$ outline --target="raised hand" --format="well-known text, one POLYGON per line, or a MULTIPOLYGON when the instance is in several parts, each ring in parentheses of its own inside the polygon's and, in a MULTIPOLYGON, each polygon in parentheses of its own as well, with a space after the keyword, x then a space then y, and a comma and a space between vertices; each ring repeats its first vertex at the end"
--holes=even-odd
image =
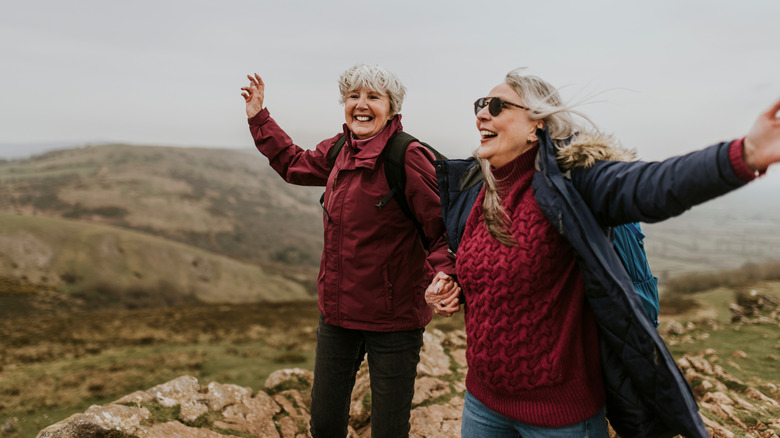
POLYGON ((746 164, 753 170, 760 171, 764 171, 772 164, 780 161, 780 118, 777 113, 780 112, 780 99, 766 111, 760 115, 747 135, 745 140, 743 153, 746 164))
POLYGON ((246 113, 248 118, 253 117, 261 111, 263 107, 264 95, 264 83, 259 75, 255 72, 254 77, 251 75, 247 75, 250 82, 249 86, 241 88, 243 96, 246 102, 246 113))
POLYGON ((443 272, 438 272, 426 290, 425 295, 426 302, 431 309, 436 313, 445 317, 449 317, 460 310, 460 302, 459 298, 461 289, 457 282, 451 277, 443 272))

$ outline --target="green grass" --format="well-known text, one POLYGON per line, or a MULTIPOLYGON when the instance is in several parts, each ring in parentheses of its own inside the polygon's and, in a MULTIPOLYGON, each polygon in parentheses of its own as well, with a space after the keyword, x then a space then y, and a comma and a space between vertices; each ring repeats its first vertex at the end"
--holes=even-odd
MULTIPOLYGON (((153 424, 170 422, 170 421, 177 421, 180 414, 181 408, 179 405, 169 407, 163 406, 158 403, 142 403, 142 406, 148 409, 150 413, 150 422, 153 424)), ((196 421, 197 421, 201 418, 199 417, 196 421)))
POLYGON ((733 329, 706 330, 709 335, 707 339, 697 341, 693 343, 682 343, 668 347, 675 357, 679 357, 683 354, 696 354, 711 348, 717 351, 720 359, 717 363, 731 374, 744 382, 748 383, 753 376, 765 381, 780 383, 780 346, 777 341, 780 337, 780 329, 777 325, 759 324, 741 326, 738 331, 733 329), (731 356, 737 350, 745 352, 747 356, 743 358, 731 356), (777 359, 767 359, 767 354, 773 354, 777 359))

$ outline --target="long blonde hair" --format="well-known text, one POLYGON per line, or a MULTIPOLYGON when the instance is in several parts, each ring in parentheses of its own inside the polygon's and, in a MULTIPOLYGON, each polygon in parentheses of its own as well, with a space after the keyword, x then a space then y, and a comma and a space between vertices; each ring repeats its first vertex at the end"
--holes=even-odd
MULTIPOLYGON (((547 82, 536 76, 520 74, 521 68, 509 72, 505 79, 506 84, 512 87, 522 99, 522 104, 529 108, 528 112, 532 120, 539 120, 543 121, 548 131, 548 135, 557 146, 576 133, 585 131, 585 126, 577 122, 573 116, 578 116, 586 121, 590 125, 589 130, 598 131, 594 123, 585 115, 578 111, 573 109, 574 105, 563 102, 557 89, 547 82)), ((482 206, 485 224, 490 235, 506 246, 513 246, 517 243, 510 231, 510 219, 501 205, 497 182, 491 171, 488 161, 479 157, 476 150, 474 155, 480 163, 485 182, 485 194, 482 206)))

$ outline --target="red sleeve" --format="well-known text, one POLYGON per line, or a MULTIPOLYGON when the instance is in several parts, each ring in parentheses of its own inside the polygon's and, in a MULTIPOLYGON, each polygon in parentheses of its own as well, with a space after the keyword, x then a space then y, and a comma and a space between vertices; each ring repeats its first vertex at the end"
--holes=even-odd
POLYGON ((743 153, 744 143, 744 138, 741 139, 735 140, 729 145, 729 157, 732 167, 739 178, 745 181, 750 181, 754 179, 758 176, 762 175, 767 171, 757 172, 750 169, 745 162, 743 153))
POLYGON ((434 158, 432 153, 427 148, 416 142, 412 142, 408 147, 405 157, 405 168, 406 176, 405 195, 411 210, 422 227, 425 234, 430 241, 430 252, 427 260, 435 272, 443 272, 449 275, 455 275, 455 258, 450 252, 445 236, 445 228, 442 216, 441 206, 435 172, 432 162, 434 158))
POLYGON ((248 120, 249 126, 256 148, 267 157, 272 168, 286 181, 293 184, 309 186, 326 186, 330 169, 328 158, 328 153, 335 143, 340 134, 321 142, 312 150, 306 150, 294 144, 292 140, 271 117, 268 110, 265 108, 256 115, 248 120))

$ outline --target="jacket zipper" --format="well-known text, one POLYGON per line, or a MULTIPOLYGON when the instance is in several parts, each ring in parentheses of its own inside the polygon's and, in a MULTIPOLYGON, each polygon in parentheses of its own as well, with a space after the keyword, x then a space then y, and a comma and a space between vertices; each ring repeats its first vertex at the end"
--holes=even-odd
MULTIPOLYGON (((341 219, 341 226, 336 227, 335 234, 336 232, 336 286, 335 290, 336 296, 336 309, 337 321, 340 326, 342 324, 341 301, 341 281, 342 277, 341 266, 342 237, 343 215, 343 199, 342 201, 339 216, 341 219)), ((331 195, 328 201, 328 208, 332 207, 332 204, 339 174, 340 173, 335 174, 331 190, 331 195)), ((349 190, 350 179, 348 178, 344 197, 349 190)))
POLYGON ((330 207, 332 206, 333 196, 338 178, 339 174, 337 170, 336 176, 335 174, 331 188, 331 195, 329 196, 327 208, 325 210, 326 216, 328 220, 329 223, 330 221, 330 216, 328 212, 330 211, 330 207))

